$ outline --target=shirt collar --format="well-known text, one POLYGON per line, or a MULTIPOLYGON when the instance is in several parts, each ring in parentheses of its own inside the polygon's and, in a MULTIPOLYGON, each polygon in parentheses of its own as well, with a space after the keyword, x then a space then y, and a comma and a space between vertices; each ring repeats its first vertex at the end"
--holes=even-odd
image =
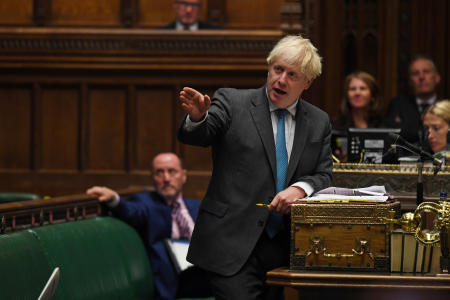
MULTIPOLYGON (((286 108, 286 109, 290 114, 292 117, 293 118, 294 118, 296 114, 297 104, 299 100, 298 98, 293 104, 286 108)), ((280 109, 274 105, 270 99, 268 95, 267 88, 267 86, 265 90, 266 93, 266 97, 268 101, 269 105, 269 109, 271 113, 272 112, 278 109, 280 109)))
POLYGON ((423 104, 427 104, 431 105, 432 104, 436 101, 437 97, 436 94, 434 95, 426 101, 418 97, 416 97, 416 103, 419 105, 423 104))
POLYGON ((164 198, 166 203, 167 203, 168 206, 172 206, 174 202, 177 202, 181 204, 182 202, 182 197, 183 199, 181 192, 176 199, 172 201, 167 200, 169 199, 164 198))
MULTIPOLYGON (((181 22, 177 21, 176 20, 175 29, 178 30, 184 30, 184 26, 181 22)), ((194 31, 198 30, 199 24, 198 26, 198 22, 195 23, 189 26, 189 31, 194 31)))

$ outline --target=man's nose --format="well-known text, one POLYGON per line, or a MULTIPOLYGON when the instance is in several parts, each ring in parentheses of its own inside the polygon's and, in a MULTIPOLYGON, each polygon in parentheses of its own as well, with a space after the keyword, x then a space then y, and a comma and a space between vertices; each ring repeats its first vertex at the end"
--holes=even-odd
POLYGON ((287 80, 287 72, 284 72, 280 74, 279 78, 279 82, 285 83, 287 80))
POLYGON ((170 175, 168 171, 166 171, 163 173, 163 177, 164 181, 169 181, 170 179, 170 175))

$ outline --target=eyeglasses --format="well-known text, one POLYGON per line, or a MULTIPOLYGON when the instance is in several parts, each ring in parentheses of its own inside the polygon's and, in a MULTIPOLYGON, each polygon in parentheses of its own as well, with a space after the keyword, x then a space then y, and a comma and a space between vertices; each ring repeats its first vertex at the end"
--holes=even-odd
POLYGON ((194 8, 198 8, 200 7, 200 3, 194 3, 182 1, 176 1, 176 4, 181 6, 183 8, 191 7, 194 8))
POLYGON ((292 71, 286 70, 281 66, 276 64, 272 66, 271 69, 276 75, 281 75, 285 72, 287 72, 286 74, 288 79, 291 81, 298 81, 301 79, 301 75, 294 72, 292 71))

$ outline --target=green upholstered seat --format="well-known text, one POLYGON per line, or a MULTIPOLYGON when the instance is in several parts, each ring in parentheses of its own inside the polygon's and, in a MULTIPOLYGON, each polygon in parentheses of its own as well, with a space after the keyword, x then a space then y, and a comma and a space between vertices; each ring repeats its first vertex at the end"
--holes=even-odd
POLYGON ((9 234, 0 235, 0 299, 8 299, 35 300, 37 299, 51 274, 52 270, 49 266, 42 248, 41 248, 38 240, 31 231, 27 230, 9 234))
POLYGON ((19 193, 3 192, 5 193, 0 193, 0 203, 14 202, 19 201, 23 201, 40 199, 41 198, 39 195, 31 193, 19 193))
POLYGON ((21 232, 0 236, 0 264, 1 268, 0 277, 0 290, 3 295, 12 295, 4 299, 36 299, 54 267, 60 267, 60 278, 54 299, 66 300, 71 299, 77 300, 90 299, 153 299, 153 276, 145 248, 139 236, 134 229, 122 221, 109 217, 100 217, 87 220, 70 222, 40 227, 21 232), (20 289, 22 282, 31 282, 28 287, 20 289), (7 249, 4 255, 2 249, 7 249))
POLYGON ((133 228, 121 221, 110 217, 105 217, 38 228, 35 231, 41 243, 51 268, 59 267, 61 273, 59 285, 57 290, 56 299, 148 299, 153 293, 153 279, 147 254, 140 238, 133 228))

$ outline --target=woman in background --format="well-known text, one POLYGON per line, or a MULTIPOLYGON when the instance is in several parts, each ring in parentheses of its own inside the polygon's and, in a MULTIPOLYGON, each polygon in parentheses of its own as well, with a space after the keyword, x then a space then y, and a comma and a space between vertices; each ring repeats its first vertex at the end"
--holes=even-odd
POLYGON ((428 133, 427 139, 432 151, 435 153, 446 150, 447 144, 447 134, 450 127, 450 100, 442 100, 435 103, 426 109, 422 116, 423 124, 424 128, 428 133))
POLYGON ((355 71, 346 77, 344 83, 344 96, 341 101, 339 117, 333 121, 333 128, 334 136, 332 140, 332 149, 335 161, 346 162, 347 158, 346 151, 347 143, 346 132, 348 128, 376 128, 383 127, 383 116, 381 110, 382 107, 377 83, 373 76, 363 71, 355 71))
POLYGON ((340 105, 340 115, 333 123, 333 128, 341 130, 345 130, 348 128, 376 128, 383 127, 382 121, 383 119, 381 108, 382 107, 379 95, 379 88, 373 76, 363 71, 357 71, 350 74, 345 78, 344 87, 345 94, 340 105))

